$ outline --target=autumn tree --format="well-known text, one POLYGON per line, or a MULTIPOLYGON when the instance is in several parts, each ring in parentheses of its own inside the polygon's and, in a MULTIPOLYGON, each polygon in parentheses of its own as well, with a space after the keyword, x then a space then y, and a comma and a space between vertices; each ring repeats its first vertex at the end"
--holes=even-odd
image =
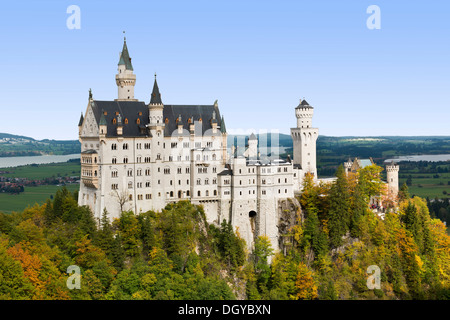
POLYGON ((295 296, 292 297, 296 300, 312 300, 318 298, 317 287, 315 281, 313 277, 313 273, 305 264, 301 262, 298 266, 296 279, 295 286, 295 296))

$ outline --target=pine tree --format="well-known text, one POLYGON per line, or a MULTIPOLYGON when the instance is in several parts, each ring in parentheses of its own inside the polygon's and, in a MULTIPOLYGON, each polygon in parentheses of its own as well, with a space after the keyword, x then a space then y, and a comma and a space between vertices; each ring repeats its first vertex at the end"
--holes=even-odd
POLYGON ((329 195, 329 209, 327 215, 330 246, 333 248, 339 247, 342 243, 342 237, 346 234, 349 229, 350 221, 350 197, 347 180, 343 166, 342 165, 338 167, 336 174, 337 179, 332 186, 329 195))

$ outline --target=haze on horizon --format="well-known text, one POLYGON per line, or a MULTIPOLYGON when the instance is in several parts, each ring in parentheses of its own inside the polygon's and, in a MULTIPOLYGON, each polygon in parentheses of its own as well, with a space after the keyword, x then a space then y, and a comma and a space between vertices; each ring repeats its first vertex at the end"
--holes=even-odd
POLYGON ((113 100, 118 96, 114 77, 117 71, 118 54, 122 47, 124 29, 137 80, 134 95, 138 99, 148 103, 155 71, 164 104, 212 104, 217 98, 229 132, 241 129, 245 131, 276 130, 287 135, 295 123, 294 109, 300 98, 305 99, 315 108, 313 126, 320 128, 319 134, 329 136, 450 136, 449 118, 450 51, 448 15, 450 3, 443 1, 339 1, 228 1, 174 1, 154 2, 138 1, 125 4, 119 1, 103 2, 81 0, 75 3, 81 11, 81 29, 72 31, 66 27, 70 1, 30 1, 3 3, 0 24, 3 28, 3 48, 0 53, 3 75, 0 80, 2 93, 0 131, 38 139, 77 140, 79 114, 86 110, 89 87, 97 100, 113 100), (366 22, 370 15, 365 10, 373 3, 381 9, 381 30, 367 29, 366 22))

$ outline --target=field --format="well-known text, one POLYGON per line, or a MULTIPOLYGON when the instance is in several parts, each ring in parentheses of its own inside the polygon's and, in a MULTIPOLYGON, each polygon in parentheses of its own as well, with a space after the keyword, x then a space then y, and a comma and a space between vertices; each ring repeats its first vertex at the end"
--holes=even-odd
MULTIPOLYGON (((25 191, 19 195, 15 195, 4 193, 0 193, 0 212, 9 213, 14 211, 19 212, 23 210, 29 206, 33 206, 35 203, 42 204, 49 198, 54 195, 59 188, 63 188, 61 186, 51 185, 42 185, 44 186, 29 187, 25 187, 25 191)), ((65 186, 69 191, 73 192, 79 190, 79 184, 70 184, 65 186)))
MULTIPOLYGON (((8 178, 26 178, 29 180, 36 180, 53 179, 59 177, 64 177, 79 176, 80 172, 80 162, 67 162, 65 163, 58 163, 22 166, 11 168, 0 168, 0 172, 9 172, 7 173, 0 173, 0 176, 8 178)), ((0 193, 0 211, 2 212, 9 213, 13 211, 21 211, 30 205, 34 205, 35 203, 42 204, 49 198, 54 195, 61 186, 53 184, 46 184, 48 185, 30 186, 24 186, 24 192, 17 195, 5 193, 0 193)), ((67 184, 66 186, 69 191, 73 192, 79 189, 79 184, 67 184)))
POLYGON ((66 162, 64 163, 56 163, 36 165, 35 164, 31 165, 15 167, 11 168, 0 168, 0 172, 9 172, 7 173, 0 173, 0 176, 11 178, 15 177, 26 178, 29 180, 38 180, 48 178, 52 178, 68 176, 79 176, 80 172, 80 166, 79 162, 66 162))
POLYGON ((399 182, 400 186, 404 183, 408 183, 409 193, 412 195, 416 195, 423 198, 428 198, 432 199, 437 197, 441 199, 450 198, 450 162, 422 162, 400 162, 399 182))

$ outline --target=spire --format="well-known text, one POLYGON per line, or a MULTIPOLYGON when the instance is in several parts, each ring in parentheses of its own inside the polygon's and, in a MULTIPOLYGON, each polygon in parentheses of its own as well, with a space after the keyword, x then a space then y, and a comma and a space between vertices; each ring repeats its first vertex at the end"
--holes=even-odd
POLYGON ((226 133, 226 129, 223 115, 221 118, 221 122, 220 127, 221 133, 226 133))
POLYGON ((151 96, 150 104, 163 104, 161 98, 161 94, 160 94, 156 78, 156 74, 155 72, 155 77, 153 89, 151 96))
POLYGON ((78 126, 80 126, 78 127, 82 126, 84 119, 82 111, 81 114, 78 126))
POLYGON ((124 37, 124 42, 122 51, 120 54, 120 59, 118 65, 125 65, 125 68, 128 70, 134 71, 131 63, 131 58, 130 58, 126 43, 126 37, 124 37))

